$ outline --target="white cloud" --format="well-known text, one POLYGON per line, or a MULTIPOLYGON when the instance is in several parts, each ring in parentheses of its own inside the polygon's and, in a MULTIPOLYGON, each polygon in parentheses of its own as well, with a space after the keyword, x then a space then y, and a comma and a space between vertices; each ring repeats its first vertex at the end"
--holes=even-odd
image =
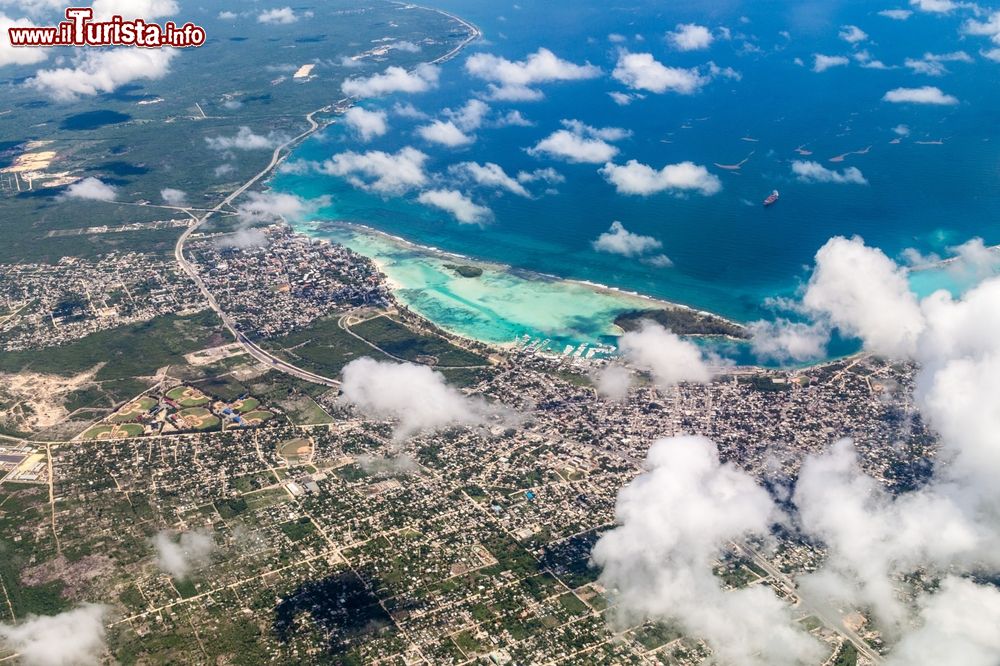
POLYGON ((849 64, 849 59, 844 56, 831 56, 820 54, 814 54, 814 60, 813 71, 819 73, 824 72, 831 68, 845 66, 849 64))
POLYGON ((410 147, 406 147, 394 154, 381 151, 370 151, 363 153, 349 151, 335 155, 320 166, 320 170, 324 173, 347 178, 354 186, 386 194, 397 194, 423 186, 429 181, 423 167, 428 157, 425 153, 410 147))
POLYGON ((161 197, 166 204, 176 206, 181 206, 186 204, 187 196, 185 192, 181 190, 173 188, 165 188, 160 191, 161 197))
POLYGON ((899 9, 889 9, 878 12, 879 15, 893 20, 904 21, 910 18, 913 13, 911 10, 899 9))
POLYGON ((951 0, 910 0, 910 4, 921 11, 931 13, 948 13, 959 7, 959 4, 951 0))
POLYGON ((799 181, 807 183, 823 183, 867 185, 867 181, 861 171, 856 167, 848 167, 839 172, 829 169, 814 161, 792 161, 792 171, 799 181))
POLYGON ((600 252, 615 254, 627 257, 636 257, 644 255, 662 248, 662 242, 652 237, 629 232, 620 221, 614 221, 608 231, 601 234, 592 243, 593 248, 600 252))
POLYGON ((534 170, 530 172, 524 171, 520 171, 517 176, 517 180, 522 183, 545 182, 551 184, 561 184, 565 182, 565 178, 553 168, 549 167, 534 170))
POLYGON ((949 72, 944 63, 951 62, 973 63, 973 58, 963 51, 957 51, 943 54, 925 53, 920 59, 908 58, 904 61, 904 65, 909 68, 915 73, 931 76, 941 76, 949 72))
POLYGON ((624 165, 618 165, 608 162, 599 170, 607 181, 615 186, 619 194, 647 196, 663 192, 678 194, 689 192, 696 192, 706 196, 712 195, 722 190, 721 180, 703 166, 687 161, 666 166, 658 170, 635 160, 630 160, 624 165))
POLYGON ((988 37, 995 43, 1000 44, 1000 11, 995 11, 988 16, 987 20, 983 21, 978 21, 974 19, 970 19, 965 22, 962 27, 962 32, 967 35, 988 37))
POLYGON ((119 87, 138 80, 154 80, 162 78, 169 73, 169 64, 177 54, 176 50, 168 48, 156 49, 121 48, 110 50, 89 50, 74 58, 72 67, 40 70, 25 84, 58 101, 69 102, 81 97, 113 92, 119 87))
POLYGON ((906 103, 940 105, 954 105, 959 103, 958 99, 953 96, 943 93, 939 88, 930 86, 924 86, 917 88, 898 88, 888 91, 884 96, 882 100, 893 103, 906 103))
POLYGON ((230 11, 220 11, 217 16, 219 20, 228 21, 235 20, 238 16, 238 14, 234 12, 230 11))
POLYGON ((117 15, 129 20, 140 18, 148 21, 176 14, 179 9, 177 2, 173 0, 93 0, 94 21, 106 21, 117 15))
POLYGON ((244 200, 236 207, 236 211, 241 220, 246 223, 267 222, 283 219, 295 221, 299 221, 313 214, 319 208, 328 203, 328 198, 306 199, 293 194, 273 192, 249 192, 244 200))
POLYGON ((921 626, 904 637, 886 660, 886 666, 937 666, 948 663, 960 664, 964 666, 994 666, 1000 654, 1000 632, 996 631, 1000 623, 1000 591, 994 588, 977 585, 967 580, 951 576, 942 581, 939 589, 924 602, 920 612, 921 626))
POLYGON ((516 179, 508 175, 500 165, 493 163, 480 164, 475 162, 464 162, 449 167, 449 172, 472 181, 481 186, 506 191, 521 197, 530 197, 528 190, 516 179))
POLYGON ((399 117, 420 120, 427 119, 428 115, 418 109, 411 103, 404 103, 396 102, 393 107, 393 113, 399 117))
POLYGON ((822 661, 819 645, 800 628, 793 628, 788 608, 764 585, 726 592, 713 572, 713 565, 728 544, 755 535, 764 536, 779 514, 769 495, 750 476, 732 464, 721 464, 715 444, 706 438, 689 436, 657 440, 648 451, 644 472, 619 492, 615 509, 617 526, 602 536, 592 551, 592 560, 602 569, 600 580, 615 603, 612 611, 621 626, 633 626, 647 619, 677 623, 686 634, 706 639, 722 663, 744 666, 789 666, 822 661))
POLYGON ((850 335, 862 338, 867 349, 877 354, 898 358, 912 356, 925 325, 916 299, 910 291, 906 274, 879 250, 866 247, 860 238, 834 237, 816 253, 816 266, 802 302, 809 310, 827 316, 833 325, 850 335))
POLYGON ((443 145, 450 147, 455 147, 468 145, 476 141, 473 137, 466 134, 456 126, 453 121, 447 121, 435 120, 429 124, 422 126, 417 129, 417 134, 426 141, 443 145))
POLYGON ((632 103, 637 97, 632 94, 624 93, 617 91, 614 91, 607 93, 615 103, 620 106, 626 106, 632 103))
POLYGON ((802 362, 819 360, 824 357, 831 332, 825 325, 791 321, 780 318, 774 321, 759 321, 749 324, 748 328, 751 335, 751 344, 753 352, 758 359, 782 362, 802 362))
POLYGON ((510 110, 496 121, 496 127, 530 127, 535 126, 533 122, 524 117, 522 113, 518 110, 510 110))
POLYGON ((869 36, 862 29, 855 25, 846 25, 841 27, 841 29, 838 35, 840 39, 851 44, 857 44, 867 40, 869 36))
POLYGON ((698 70, 664 66, 649 53, 634 53, 622 52, 619 56, 616 67, 612 74, 614 78, 632 89, 649 91, 654 93, 675 92, 681 94, 692 94, 698 91, 708 82, 708 78, 701 75, 698 70))
POLYGON ((433 65, 423 64, 410 71, 397 66, 390 66, 382 73, 367 77, 349 78, 342 83, 342 90, 346 95, 354 97, 375 97, 397 92, 414 93, 425 92, 437 86, 439 75, 439 69, 433 65))
POLYGON ((438 208, 452 214, 458 222, 465 224, 483 224, 492 218, 492 213, 489 208, 476 204, 467 196, 456 190, 435 189, 422 192, 417 199, 422 204, 438 208))
POLYGON ((262 11, 257 17, 257 21, 263 24, 276 25, 280 24, 285 25, 297 22, 299 18, 291 8, 286 6, 286 7, 262 11))
POLYGON ((601 163, 612 159, 618 152, 618 148, 609 142, 621 140, 630 135, 629 131, 614 127, 596 128, 582 123, 576 120, 563 120, 562 122, 566 129, 558 130, 528 149, 528 153, 534 156, 544 155, 574 163, 601 163))
POLYGON ((211 533, 206 530, 189 531, 178 534, 168 530, 159 531, 153 538, 152 542, 156 552, 157 566, 166 573, 179 580, 186 579, 192 570, 206 566, 210 562, 212 553, 217 549, 211 533))
POLYGON ((211 150, 256 150, 273 149, 288 139, 273 132, 266 136, 254 133, 249 126, 241 126, 235 135, 231 137, 205 137, 206 143, 211 150))
POLYGON ((694 343, 684 340, 672 332, 655 323, 644 321, 639 330, 627 332, 618 339, 619 348, 625 359, 635 367, 650 373, 655 383, 663 389, 683 382, 706 383, 711 379, 712 373, 699 347, 694 343))
POLYGON ((63 196, 68 198, 101 201, 114 201, 117 197, 117 189, 113 186, 109 185, 94 177, 89 177, 70 185, 66 190, 63 196))
POLYGON ((910 135, 911 131, 907 125, 903 124, 899 124, 892 129, 894 133, 901 137, 906 137, 910 135))
POLYGON ((474 425, 484 422, 493 411, 483 401, 471 398, 448 385, 443 375, 424 366, 407 363, 380 362, 366 357, 351 362, 343 369, 342 399, 366 413, 382 418, 390 418, 399 421, 394 434, 398 440, 421 432, 432 431, 455 425, 474 425))
POLYGON ((620 401, 625 399, 632 384, 632 374, 627 368, 616 365, 609 365, 595 374, 593 379, 597 393, 602 396, 611 400, 620 401))
POLYGON ((458 127, 464 131, 473 131, 480 128, 491 110, 490 106, 481 100, 477 99, 470 99, 467 103, 457 110, 446 109, 444 113, 458 127))
POLYGON ((465 69, 470 75, 490 82, 490 97, 497 100, 514 101, 533 101, 541 98, 542 93, 531 87, 539 84, 597 78, 601 73, 601 69, 588 63, 580 65, 561 59, 548 49, 542 48, 520 61, 513 61, 490 54, 481 53, 470 56, 465 63, 465 69))
POLYGON ((681 51, 688 51, 706 49, 712 44, 714 38, 711 32, 707 27, 695 24, 678 24, 675 31, 667 33, 667 39, 674 48, 681 51))
POLYGON ((846 604, 871 607, 880 625, 891 634, 899 632, 906 623, 907 609, 895 590, 894 574, 912 571, 924 565, 946 565, 957 552, 976 547, 977 538, 973 526, 965 521, 958 507, 946 497, 933 492, 917 491, 893 496, 874 479, 861 471, 850 440, 840 440, 825 454, 808 458, 801 468, 793 500, 798 509, 801 522, 809 535, 826 545, 827 559, 818 574, 799 578, 799 584, 811 596, 829 604, 846 604))
POLYGON ((36 27, 34 23, 27 18, 13 19, 0 12, 0 67, 7 65, 28 65, 40 62, 47 58, 48 49, 42 48, 11 47, 8 29, 36 27))
POLYGON ((109 608, 95 604, 84 604, 76 608, 53 616, 40 616, 32 615, 17 625, 0 624, 0 638, 6 648, 19 654, 19 662, 29 666, 98 666, 107 652, 105 641, 105 617, 109 608))
POLYGON ((369 110, 359 106, 353 106, 343 116, 345 122, 359 137, 363 141, 367 142, 374 138, 385 135, 388 131, 387 114, 380 110, 369 110))

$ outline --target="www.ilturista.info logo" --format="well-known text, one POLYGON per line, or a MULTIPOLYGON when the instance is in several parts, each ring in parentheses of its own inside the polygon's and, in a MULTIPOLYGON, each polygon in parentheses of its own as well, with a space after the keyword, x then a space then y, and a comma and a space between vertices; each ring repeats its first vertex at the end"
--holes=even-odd
POLYGON ((199 47, 205 43, 206 35, 204 28, 189 22, 180 27, 171 21, 161 25, 147 22, 141 19, 127 20, 117 14, 106 21, 93 21, 93 9, 88 7, 72 7, 65 10, 66 20, 53 27, 9 27, 10 45, 18 47, 87 46, 127 46, 147 48, 176 47, 199 47))

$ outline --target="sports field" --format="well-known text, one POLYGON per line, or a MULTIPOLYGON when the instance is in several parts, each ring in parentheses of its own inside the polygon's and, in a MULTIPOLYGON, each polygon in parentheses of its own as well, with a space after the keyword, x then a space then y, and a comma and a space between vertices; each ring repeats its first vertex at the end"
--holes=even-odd
POLYGON ((178 386, 167 392, 166 396, 177 403, 182 407, 197 407, 210 403, 211 399, 199 390, 195 388, 187 386, 178 386))
POLYGON ((148 396, 144 396, 125 405, 107 420, 112 423, 125 423, 136 420, 159 403, 156 399, 148 396))
POLYGON ((183 421, 187 427, 193 430, 202 431, 210 430, 218 427, 220 423, 219 419, 207 409, 199 407, 192 407, 181 410, 178 415, 183 421))

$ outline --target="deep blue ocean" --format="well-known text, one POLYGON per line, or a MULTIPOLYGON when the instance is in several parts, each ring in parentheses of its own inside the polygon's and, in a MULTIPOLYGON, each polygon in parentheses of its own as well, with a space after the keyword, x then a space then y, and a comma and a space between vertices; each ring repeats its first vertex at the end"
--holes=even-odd
MULTIPOLYGON (((273 185, 305 196, 332 195, 329 218, 358 221, 422 244, 544 273, 605 284, 701 308, 743 321, 771 315, 764 304, 769 297, 792 295, 808 273, 814 253, 831 235, 860 235, 895 259, 906 247, 945 255, 946 248, 978 235, 991 245, 1000 242, 1000 64, 980 55, 991 46, 988 38, 962 35, 962 23, 973 16, 963 10, 944 15, 915 12, 907 21, 893 20, 877 13, 907 3, 738 1, 677 2, 578 0, 525 0, 502 2, 441 0, 434 4, 480 26, 485 36, 443 66, 437 90, 366 100, 361 105, 389 111, 390 132, 364 145, 339 124, 298 148, 292 160, 320 161, 345 150, 396 150, 409 145, 430 154, 427 171, 442 176, 437 186, 457 186, 495 214, 488 226, 461 225, 448 215, 415 202, 415 193, 387 198, 358 189, 342 179, 323 175, 279 174, 273 185), (568 61, 597 65, 604 73, 597 79, 538 85, 545 99, 534 102, 488 102, 496 115, 518 109, 532 127, 480 127, 473 145, 457 148, 428 144, 414 133, 423 122, 391 113, 396 102, 409 103, 433 117, 486 91, 486 83, 465 73, 466 58, 480 51, 520 61, 541 46, 568 61), (598 164, 571 164, 528 154, 527 149, 559 128, 562 119, 576 119, 597 127, 622 127, 633 134, 618 143, 617 164, 633 158, 654 167, 688 160, 705 166, 722 180, 722 190, 712 196, 659 194, 643 197, 620 195, 598 172, 598 164), (738 71, 740 79, 717 77, 693 95, 649 93, 627 106, 618 106, 607 93, 631 91, 610 76, 620 49, 651 54, 665 66, 707 68, 709 62, 738 71), (567 179, 553 193, 530 199, 448 183, 447 166, 466 161, 498 163, 509 174, 552 166, 567 179), (595 251, 590 243, 617 219, 630 231, 657 238, 674 265, 665 268, 595 251), (799 182, 790 170, 792 160, 813 160, 834 171, 856 166, 868 185, 799 182), (708 49, 688 52, 676 51, 663 35, 687 21, 709 26, 716 38, 708 49), (891 88, 935 86, 960 101, 953 105, 892 104, 881 99, 891 88), (937 77, 914 72, 904 60, 963 51, 969 59, 942 61, 946 71, 937 77), (848 57, 849 65, 813 72, 814 54, 848 57), (869 37, 854 46, 837 36, 844 25, 857 25, 869 37), (779 204, 765 209, 760 202, 773 188, 781 191, 779 204), (862 68, 857 52, 884 63, 885 69, 862 68), (740 171, 726 171, 713 164, 734 164, 750 156, 740 171), (829 158, 870 147, 869 152, 831 162, 829 158), (902 124, 909 129, 905 137, 893 130, 902 124)), ((382 69, 374 62, 358 71, 368 75, 382 69)))

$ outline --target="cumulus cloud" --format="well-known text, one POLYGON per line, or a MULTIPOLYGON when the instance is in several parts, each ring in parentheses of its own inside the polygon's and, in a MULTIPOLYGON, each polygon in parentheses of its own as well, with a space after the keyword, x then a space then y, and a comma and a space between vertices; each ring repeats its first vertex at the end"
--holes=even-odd
POLYGON ((28 28, 36 26, 33 22, 27 18, 13 19, 0 12, 0 67, 7 65, 29 65, 44 61, 47 57, 48 48, 16 48, 10 45, 9 32, 10 28, 28 28))
POLYGON ((173 15, 177 13, 179 9, 176 0, 95 0, 92 4, 94 12, 94 20, 101 21, 109 20, 114 16, 121 16, 127 20, 139 18, 150 20, 173 15))
POLYGON ((343 116, 344 121, 356 134, 361 140, 367 142, 374 138, 385 135, 388 131, 387 114, 380 110, 371 110, 358 106, 353 106, 343 116))
POLYGON ((444 113, 456 126, 464 131, 473 131, 480 128, 487 117, 491 110, 490 106, 481 100, 477 99, 471 99, 464 105, 457 109, 446 109, 444 113))
POLYGON ((848 334, 863 339, 867 348, 877 354, 897 358, 910 356, 915 352, 917 341, 925 326, 916 297, 910 292, 906 274, 879 250, 865 246, 861 238, 834 237, 817 252, 816 265, 803 299, 804 306, 813 312, 828 317, 832 324, 848 334))
POLYGON ((179 580, 186 579, 192 570, 205 566, 210 562, 212 553, 217 549, 212 534, 206 530, 199 530, 183 532, 177 534, 169 530, 164 530, 157 533, 153 538, 152 542, 156 552, 157 566, 166 573, 179 580))
POLYGON ((475 139, 459 129, 453 121, 449 121, 435 120, 429 124, 419 127, 417 130, 418 135, 426 141, 450 147, 464 146, 473 143, 475 139))
POLYGON ((156 49, 120 48, 111 50, 86 50, 73 59, 73 67, 39 70, 26 84, 57 101, 70 102, 81 97, 113 92, 121 86, 140 80, 156 80, 168 75, 170 62, 178 53, 170 48, 156 49))
POLYGON ((936 666, 947 663, 961 664, 965 666, 993 666, 1000 654, 1000 633, 996 629, 1000 624, 1000 590, 977 585, 967 580, 951 576, 942 582, 939 590, 925 600, 920 612, 920 627, 905 636, 895 648, 886 661, 886 666, 936 666))
POLYGON ((904 65, 915 73, 931 76, 942 76, 950 72, 944 63, 951 62, 956 62, 973 63, 972 57, 963 51, 942 54, 926 53, 920 59, 908 58, 904 61, 904 65))
POLYGON ((884 10, 878 12, 879 15, 893 20, 904 21, 910 18, 913 13, 911 10, 899 9, 890 9, 884 10))
POLYGON ((619 56, 616 67, 612 74, 615 79, 632 89, 649 91, 654 93, 675 92, 681 94, 692 94, 700 90, 709 81, 708 77, 702 76, 696 68, 688 68, 668 67, 659 62, 649 53, 631 53, 623 51, 619 56))
POLYGON ((98 666, 106 652, 105 635, 105 617, 109 608, 95 604, 84 604, 76 608, 53 616, 39 616, 33 615, 16 625, 0 624, 0 638, 6 648, 19 654, 20 662, 28 666, 98 666))
POLYGON ((647 196, 664 192, 679 194, 694 192, 707 196, 715 194, 723 188, 718 177, 708 171, 705 167, 689 161, 667 165, 658 170, 634 159, 629 161, 624 165, 617 165, 608 161, 599 171, 608 182, 614 185, 619 194, 647 196))
POLYGON ((851 44, 856 44, 868 40, 868 34, 856 25, 843 25, 838 35, 840 39, 851 44))
POLYGON ((614 127, 596 128, 574 120, 562 120, 565 129, 556 131, 526 151, 533 156, 545 155, 573 163, 602 163, 612 159, 618 152, 618 148, 610 143, 624 139, 631 134, 626 130, 614 127))
POLYGON ((627 257, 643 257, 653 260, 657 265, 668 266, 673 263, 664 255, 659 254, 654 257, 648 255, 662 248, 662 242, 650 236, 645 236, 628 231, 620 221, 614 221, 609 230, 599 235, 597 239, 592 242, 594 249, 600 252, 615 254, 627 257))
POLYGON ((631 626, 648 619, 677 623, 688 635, 705 638, 723 663, 745 666, 789 666, 820 662, 822 653, 817 643, 801 629, 794 627, 785 605, 767 587, 757 586, 731 591, 724 590, 712 567, 728 543, 767 533, 778 512, 769 495, 747 474, 730 463, 721 464, 715 444, 704 437, 677 437, 655 441, 647 454, 644 472, 619 492, 615 510, 617 526, 601 537, 592 551, 592 560, 602 569, 600 580, 614 601, 613 612, 621 626, 631 626))
POLYGON ((413 93, 425 92, 437 86, 439 75, 439 69, 435 66, 423 63, 410 72, 399 66, 390 66, 382 73, 366 77, 349 78, 342 83, 342 90, 344 94, 354 97, 376 97, 398 92, 413 93))
POLYGON ((490 209, 475 203, 466 195, 457 190, 443 189, 435 189, 422 192, 417 199, 420 203, 443 210, 453 215, 458 222, 465 224, 482 224, 492 219, 492 213, 490 209))
POLYGON ((949 13, 960 6, 952 0, 910 0, 910 4, 921 11, 931 13, 949 13))
POLYGON ((161 197, 166 204, 176 206, 181 206, 186 204, 187 198, 187 194, 181 190, 173 188, 163 188, 160 193, 161 197))
POLYGON ((531 196, 527 189, 516 179, 507 174, 500 165, 493 163, 480 164, 475 162, 463 162, 449 167, 449 172, 457 176, 473 182, 480 186, 508 192, 526 198, 531 196))
POLYGON ((277 8, 263 11, 256 17, 259 23, 271 25, 285 25, 297 22, 299 18, 291 8, 286 6, 282 8, 277 8))
POLYGON ((821 323, 793 322, 782 318, 772 321, 759 321, 751 323, 748 327, 751 337, 752 350, 758 359, 782 362, 802 362, 819 360, 824 357, 830 334, 829 329, 821 323))
POLYGON ((831 56, 820 54, 814 54, 814 58, 813 71, 819 73, 824 72, 831 68, 845 66, 849 64, 849 59, 844 56, 831 56))
POLYGON ((868 185, 867 181, 861 171, 856 167, 847 167, 841 172, 829 169, 814 161, 792 161, 792 171, 799 181, 807 183, 824 183, 868 185))
POLYGON ((399 194, 425 185, 429 179, 423 169, 428 156, 424 153, 411 147, 406 147, 395 153, 388 153, 381 151, 370 151, 363 153, 350 151, 337 154, 320 165, 320 171, 329 175, 344 177, 355 186, 384 194, 399 194))
POLYGON ((667 388, 683 382, 706 383, 712 378, 712 372, 700 348, 695 344, 685 340, 656 323, 644 321, 639 330, 627 332, 619 338, 619 348, 624 358, 636 368, 649 372, 656 384, 662 388, 667 388))
POLYGON ((480 53, 470 56, 465 63, 465 69, 470 75, 489 82, 489 96, 493 99, 508 101, 532 101, 542 98, 542 93, 531 86, 540 84, 597 78, 601 73, 601 69, 588 63, 580 65, 561 59, 548 49, 541 48, 520 61, 513 61, 492 54, 480 53))
POLYGON ((453 425, 475 425, 483 422, 494 412, 485 402, 472 398, 449 386, 443 375, 425 366, 408 363, 381 362, 365 357, 351 362, 343 369, 342 400, 375 417, 395 419, 398 423, 395 432, 396 439, 404 439, 417 433, 438 430, 453 425))
POLYGON ((689 51, 705 49, 709 47, 713 42, 714 38, 711 32, 707 27, 695 24, 677 24, 675 31, 667 33, 667 41, 676 49, 682 51, 689 51))
POLYGON ((545 182, 552 185, 564 183, 566 179, 561 174, 551 167, 546 168, 542 168, 531 171, 520 171, 517 176, 518 182, 524 183, 545 182))
POLYGON ((952 95, 946 94, 939 88, 931 86, 925 86, 916 88, 908 88, 902 87, 891 90, 885 93, 882 100, 893 103, 906 103, 936 105, 954 105, 959 103, 958 99, 952 95))
POLYGON ((610 365, 595 373, 593 380, 598 394, 611 400, 620 401, 625 399, 632 384, 632 374, 627 368, 616 365, 610 365))
POLYGON ((66 190, 63 196, 67 198, 100 201, 114 201, 117 197, 117 188, 103 182, 97 178, 93 177, 89 177, 70 185, 66 190))
POLYGON ((284 136, 274 133, 266 135, 256 134, 249 126, 241 126, 235 135, 228 137, 223 136, 213 137, 205 137, 206 143, 211 150, 256 150, 273 149, 288 139, 284 136))
POLYGON ((288 220, 299 221, 313 214, 320 208, 328 203, 329 199, 325 197, 314 199, 306 199, 293 194, 273 192, 250 192, 246 197, 236 208, 237 216, 245 223, 273 222, 279 220, 288 220))

